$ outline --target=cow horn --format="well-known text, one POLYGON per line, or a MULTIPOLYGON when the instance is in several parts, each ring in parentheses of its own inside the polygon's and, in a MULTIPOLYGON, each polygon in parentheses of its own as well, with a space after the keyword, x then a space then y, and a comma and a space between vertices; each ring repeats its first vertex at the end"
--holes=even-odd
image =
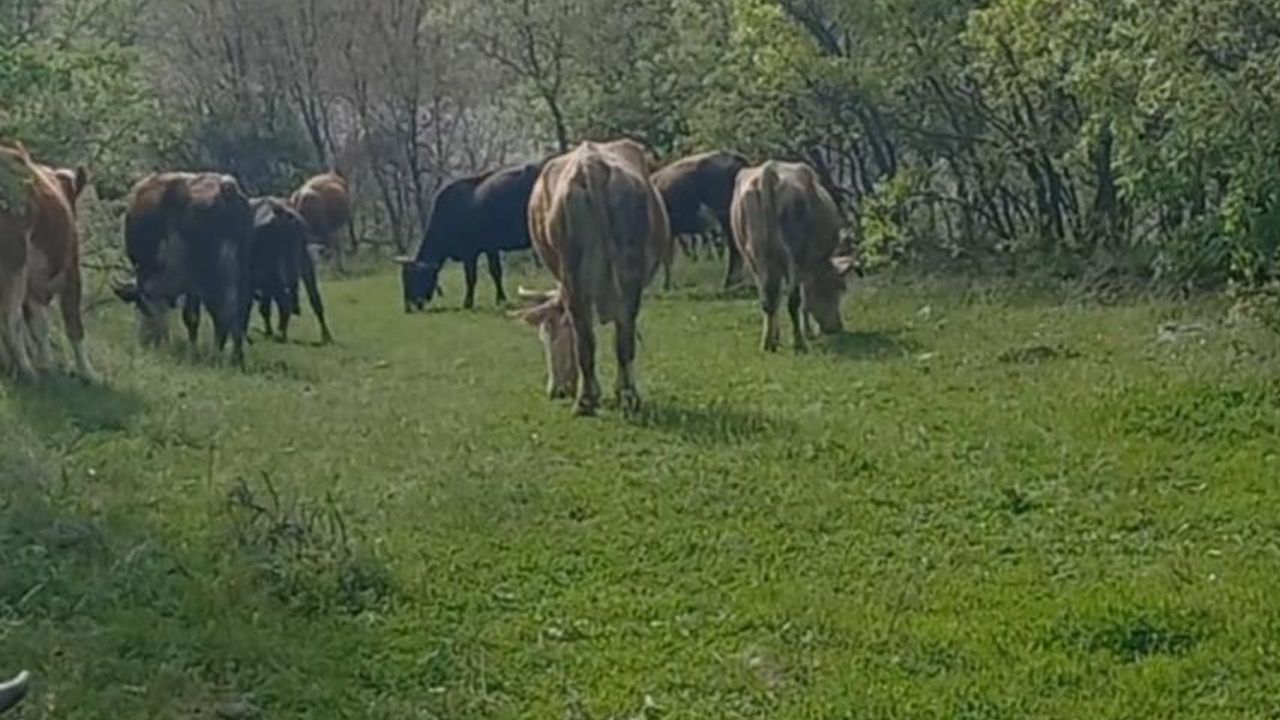
POLYGON ((27 671, 23 671, 10 681, 0 683, 0 712, 6 711, 17 705, 25 696, 28 690, 30 676, 27 671))
POLYGON ((517 291, 518 298, 525 300, 538 303, 542 303, 550 301, 558 297, 558 290, 546 291, 533 291, 520 286, 517 291))
POLYGON ((847 276, 850 272, 861 269, 857 257, 850 255, 836 257, 832 259, 832 264, 840 275, 847 276))
POLYGON ((405 266, 410 265, 415 263, 415 258, 408 256, 397 256, 394 260, 398 265, 405 266))
POLYGON ((138 286, 136 281, 124 280, 116 278, 111 281, 111 288, 115 295, 125 302, 136 302, 138 298, 138 286))

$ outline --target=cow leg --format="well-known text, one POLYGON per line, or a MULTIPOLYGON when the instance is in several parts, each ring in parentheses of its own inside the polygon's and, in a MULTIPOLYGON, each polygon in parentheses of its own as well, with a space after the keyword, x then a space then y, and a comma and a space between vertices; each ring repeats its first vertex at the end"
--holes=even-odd
POLYGON ((474 309, 474 297, 478 274, 478 256, 473 256, 463 261, 466 284, 466 290, 464 304, 465 309, 474 309))
POLYGON ((77 374, 85 381, 92 381, 95 375, 85 349, 85 333, 82 312, 82 279, 79 267, 73 267, 63 286, 59 299, 60 309, 63 321, 64 330, 72 349, 77 374))
POLYGON ((497 295, 497 304, 500 306, 505 305, 508 301, 503 285, 503 271, 501 257, 500 253, 495 250, 486 254, 490 274, 495 284, 497 295))
POLYGON ((807 314, 804 310, 802 288, 799 282, 793 282, 790 291, 788 301, 788 310, 792 321, 795 350, 799 353, 804 353, 808 351, 807 338, 805 332, 806 318, 807 314))
POLYGON ((672 288, 672 272, 674 260, 674 252, 669 252, 661 260, 664 276, 663 287, 664 291, 670 291, 672 288))
POLYGON ((184 298, 182 314, 183 321, 187 330, 190 349, 194 352, 198 341, 201 306, 201 302, 197 293, 188 293, 184 298))
POLYGON ((728 257, 728 265, 725 280, 725 289, 736 286, 743 281, 743 259, 729 218, 723 216, 720 220, 726 235, 725 245, 728 257))
POLYGON ((599 406, 601 392, 595 369, 595 357, 596 345, 593 310, 589 302, 578 301, 571 302, 569 308, 574 328, 576 347, 576 360, 578 364, 580 380, 574 413, 579 416, 595 416, 599 406))
POLYGON ((777 352, 780 345, 780 332, 777 321, 777 315, 781 299, 782 277, 775 271, 763 267, 758 269, 761 274, 759 284, 760 297, 763 316, 762 349, 767 352, 777 352))
POLYGON ((25 269, 21 266, 15 271, 0 268, 0 344, 4 347, 11 365, 10 370, 21 382, 33 382, 36 378, 36 373, 28 351, 23 307, 27 288, 27 279, 25 269))
MULTIPOLYGON (((259 310, 263 323, 263 332, 266 337, 270 338, 274 337, 274 331, 272 323, 272 304, 275 299, 275 293, 271 291, 263 292, 263 296, 257 299, 259 310)), ((282 327, 288 320, 282 316, 281 321, 282 327)))
MULTIPOLYGON (((319 291, 314 264, 310 261, 310 257, 305 254, 299 257, 299 274, 307 292, 310 307, 316 316, 321 329, 322 343, 329 344, 333 342, 333 338, 327 323, 323 301, 319 291)), ((297 298, 296 288, 294 292, 295 308, 301 305, 297 298)))
POLYGON ((25 304, 24 311, 24 316, 29 342, 28 349, 33 365, 40 374, 47 374, 53 370, 53 362, 50 332, 49 307, 37 301, 30 301, 25 304))
POLYGON ((619 405, 625 413, 635 413, 640 410, 641 402, 637 384, 636 362, 636 344, 637 324, 642 288, 638 285, 634 289, 627 288, 626 306, 620 318, 616 323, 616 350, 618 366, 618 373, 616 393, 619 405))
POLYGON ((282 293, 275 302, 279 315, 278 327, 279 331, 279 341, 282 343, 288 343, 290 323, 292 317, 295 313, 296 300, 286 293, 282 293))

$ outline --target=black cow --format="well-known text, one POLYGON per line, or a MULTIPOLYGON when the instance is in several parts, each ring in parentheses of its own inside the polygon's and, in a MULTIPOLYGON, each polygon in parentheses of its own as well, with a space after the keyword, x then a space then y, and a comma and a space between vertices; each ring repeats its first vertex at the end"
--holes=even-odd
POLYGON ((423 240, 415 257, 397 259, 401 264, 405 311, 422 310, 437 292, 439 273, 445 261, 452 259, 463 262, 467 284, 464 306, 469 309, 473 307, 479 255, 485 255, 497 292, 497 302, 502 305, 507 299, 502 282, 501 252, 524 250, 530 247, 527 208, 532 191, 541 171, 542 163, 531 163, 450 182, 437 193, 423 240))
POLYGON ((327 324, 322 298, 319 291, 314 263, 308 250, 308 226, 305 220, 282 199, 269 197, 251 199, 254 223, 251 245, 251 287, 253 298, 258 304, 266 335, 273 338, 272 307, 277 309, 279 317, 279 339, 286 343, 291 316, 300 315, 299 280, 305 286, 311 308, 320 326, 323 344, 332 343, 332 336, 327 324))
POLYGON ((670 220, 672 237, 706 233, 706 223, 702 213, 704 206, 716 217, 727 235, 728 267, 724 286, 729 287, 743 281, 742 259, 732 234, 730 212, 737 174, 749 165, 744 157, 736 153, 716 151, 690 156, 664 167, 652 175, 652 182, 663 198, 670 220))
POLYGON ((115 286, 120 299, 135 306, 139 322, 140 338, 145 346, 158 344, 168 339, 168 315, 181 297, 184 301, 183 317, 192 346, 197 340, 201 306, 207 308, 214 322, 216 345, 221 352, 230 338, 234 363, 244 365, 243 345, 251 302, 249 265, 253 214, 247 197, 234 177, 217 174, 168 173, 149 176, 132 189, 125 221, 126 251, 135 271, 135 280, 115 286))

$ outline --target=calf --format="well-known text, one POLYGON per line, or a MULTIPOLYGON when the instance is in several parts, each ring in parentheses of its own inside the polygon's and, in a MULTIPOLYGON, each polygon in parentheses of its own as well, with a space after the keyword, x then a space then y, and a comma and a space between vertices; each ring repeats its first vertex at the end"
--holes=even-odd
POLYGON ((601 393, 595 370, 595 321, 615 324, 618 365, 617 396, 624 411, 635 412, 640 404, 635 372, 636 328, 642 295, 660 264, 669 260, 673 250, 667 215, 660 197, 651 184, 643 147, 631 140, 601 144, 586 142, 572 152, 547 163, 533 191, 529 209, 529 225, 535 249, 561 285, 540 304, 521 314, 525 321, 538 327, 547 353, 549 368, 549 393, 554 397, 566 395, 577 385, 576 415, 593 415, 597 410, 601 393))
POLYGON ((332 342, 318 285, 314 264, 307 248, 307 223, 284 201, 277 198, 256 198, 250 201, 254 221, 251 243, 251 289, 254 300, 258 303, 266 336, 275 337, 272 322, 272 305, 277 309, 279 317, 279 339, 287 343, 291 317, 300 314, 299 281, 305 286, 310 304, 321 329, 322 343, 327 344, 332 342))
POLYGON ((192 347, 197 341, 201 306, 209 311, 214 323, 216 345, 221 352, 230 338, 233 362, 243 367, 243 347, 250 305, 250 247, 253 217, 249 202, 235 178, 218 174, 167 173, 148 176, 132 188, 125 220, 126 251, 136 273, 133 282, 116 285, 116 294, 137 310, 140 339, 144 345, 156 345, 168 339, 168 316, 180 297, 183 301, 183 318, 192 347))
POLYGON ((94 375, 84 348, 84 333, 81 304, 82 286, 79 239, 73 207, 87 181, 84 170, 57 170, 35 163, 21 145, 14 148, 0 147, 0 364, 23 381, 34 380, 38 371, 49 371, 53 363, 50 339, 49 308, 57 297, 79 376, 90 380, 94 375))
POLYGON ((730 152, 716 151, 685 157, 655 172, 653 176, 653 185, 661 195, 670 220, 670 231, 673 236, 702 234, 706 229, 706 221, 703 215, 704 209, 716 218, 727 234, 728 264, 724 287, 730 287, 742 281, 742 262, 732 235, 730 211, 737 174, 748 166, 744 156, 730 152))
POLYGON ((788 308, 793 324, 795 348, 803 353, 807 348, 806 337, 810 313, 824 333, 833 334, 841 332, 840 300, 845 287, 845 275, 856 265, 852 257, 832 258, 839 244, 840 214, 832 198, 819 182, 816 172, 809 165, 775 162, 769 162, 761 166, 745 170, 739 174, 731 211, 731 226, 740 250, 757 279, 764 316, 763 349, 774 353, 780 346, 780 332, 776 317, 784 287, 788 293, 788 308))
POLYGON ((527 249, 531 246, 527 215, 530 197, 542 167, 542 163, 531 163, 457 180, 445 185, 435 196, 429 222, 416 256, 400 258, 405 311, 422 310, 437 292, 439 273, 445 261, 452 259, 463 263, 466 279, 465 309, 473 308, 479 256, 485 255, 497 292, 497 303, 504 304, 507 300, 502 281, 501 253, 527 249))
POLYGON ((343 270, 343 254, 341 241, 337 234, 345 227, 348 231, 353 249, 356 244, 352 219, 352 206, 348 183, 339 173, 332 171, 311 178, 290 197, 289 204, 305 221, 311 241, 331 252, 340 271, 343 270))

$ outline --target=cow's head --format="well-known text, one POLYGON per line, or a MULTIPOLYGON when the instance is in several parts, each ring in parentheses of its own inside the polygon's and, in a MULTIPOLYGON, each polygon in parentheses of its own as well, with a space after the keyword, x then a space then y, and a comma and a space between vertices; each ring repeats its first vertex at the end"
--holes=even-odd
POLYGON ((169 338, 169 317, 174 305, 173 301, 146 291, 143 284, 133 280, 124 281, 118 280, 113 283, 113 291, 121 301, 134 307, 140 343, 145 347, 154 347, 166 343, 169 338))
POLYGON ((804 284, 806 308, 816 321, 823 334, 837 334, 843 331, 843 324, 840 312, 841 298, 846 289, 846 277, 857 268, 858 264, 853 256, 840 256, 832 259, 829 263, 825 263, 807 278, 804 284))
POLYGON ((397 258, 396 262, 401 265, 402 283, 405 313, 424 310, 427 304, 438 294, 443 294, 438 282, 441 264, 428 262, 405 256, 397 258))
POLYGON ((579 378, 578 366, 576 360, 576 344, 572 321, 558 290, 544 293, 531 292, 520 287, 518 295, 530 305, 512 315, 538 329, 539 337, 543 344, 546 356, 548 372, 547 394, 554 399, 573 397, 576 392, 579 378))

